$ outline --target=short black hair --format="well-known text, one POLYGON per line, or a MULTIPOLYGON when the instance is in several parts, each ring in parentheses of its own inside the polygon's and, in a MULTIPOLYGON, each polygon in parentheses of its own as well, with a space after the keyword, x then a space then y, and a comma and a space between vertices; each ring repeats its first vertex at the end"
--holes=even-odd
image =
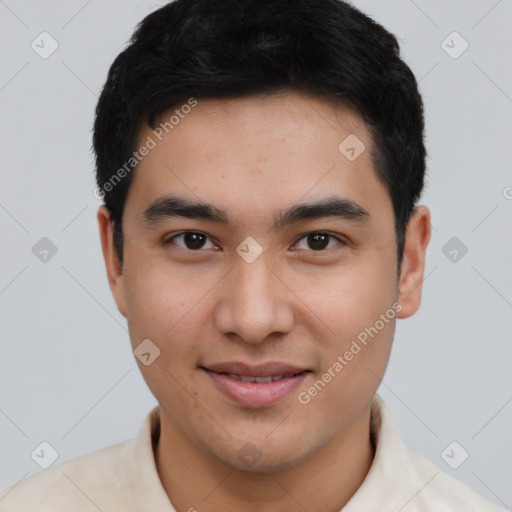
POLYGON ((115 249, 122 264, 122 213, 137 160, 133 158, 140 129, 146 124, 155 130, 155 119, 169 109, 199 99, 229 99, 289 91, 307 94, 352 106, 358 111, 372 135, 375 148, 372 159, 376 173, 389 192, 394 208, 398 263, 402 261, 406 229, 411 214, 424 186, 425 160, 423 104, 414 75, 402 58, 396 37, 379 24, 347 2, 340 0, 175 0, 148 15, 137 27, 128 45, 113 62, 97 104, 92 145, 96 156, 96 175, 98 188, 113 221, 115 249))

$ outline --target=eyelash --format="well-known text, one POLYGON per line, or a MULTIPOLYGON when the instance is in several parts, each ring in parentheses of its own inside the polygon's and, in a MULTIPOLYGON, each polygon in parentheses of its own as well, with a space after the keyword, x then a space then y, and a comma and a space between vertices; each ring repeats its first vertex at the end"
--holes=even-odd
MULTIPOLYGON (((203 252, 203 248, 195 250, 180 246, 171 241, 178 237, 188 234, 196 234, 204 236, 211 241, 210 237, 204 233, 197 231, 183 231, 172 236, 164 241, 164 244, 171 244, 176 245, 181 249, 186 251, 195 252, 203 252)), ((294 246, 309 236, 317 234, 327 235, 329 237, 338 241, 339 245, 343 246, 347 244, 339 237, 325 231, 312 231, 301 236, 294 244, 294 246)), ((310 249, 306 252, 318 253, 325 252, 332 249, 332 247, 327 249, 314 250, 310 249)))

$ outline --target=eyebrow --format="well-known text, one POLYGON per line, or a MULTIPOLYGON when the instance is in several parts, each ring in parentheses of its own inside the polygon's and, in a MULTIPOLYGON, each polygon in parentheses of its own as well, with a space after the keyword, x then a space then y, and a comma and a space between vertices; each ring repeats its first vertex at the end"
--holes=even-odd
MULTIPOLYGON (((273 229, 280 229, 286 226, 302 222, 331 217, 358 222, 366 222, 370 216, 369 212, 360 205, 349 199, 336 196, 330 196, 314 202, 297 204, 285 210, 281 210, 274 220, 273 229)), ((143 212, 143 217, 146 224, 153 224, 170 218, 181 217, 193 219, 201 219, 222 224, 229 228, 233 225, 225 211, 212 204, 199 201, 197 202, 171 195, 167 195, 156 200, 143 212)))

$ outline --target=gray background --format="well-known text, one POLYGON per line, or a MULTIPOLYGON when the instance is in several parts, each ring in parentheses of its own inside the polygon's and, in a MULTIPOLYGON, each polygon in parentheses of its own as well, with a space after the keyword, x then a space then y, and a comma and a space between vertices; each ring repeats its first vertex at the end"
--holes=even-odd
MULTIPOLYGON (((1 489, 41 470, 30 454, 44 440, 59 452, 56 463, 135 436, 145 415, 156 403, 142 379, 130 349, 125 320, 118 313, 107 285, 95 219, 99 202, 94 196, 93 160, 90 148, 93 111, 109 66, 131 34, 137 21, 161 4, 137 0, 0 1, 0 49, 1 160, 0 215, 2 239, 0 275, 1 341, 0 375, 1 489), (30 46, 46 30, 60 46, 45 60, 30 46), (41 261, 31 250, 42 237, 48 237, 58 250, 41 261)), ((495 502, 512 508, 512 379, 511 375, 512 241, 510 226, 512 207, 511 149, 512 145, 511 1, 357 0, 354 4, 398 36, 404 57, 419 80, 425 104, 429 178, 423 201, 432 209, 434 232, 428 252, 423 304, 419 314, 399 322, 390 367, 380 388, 406 443, 495 502), (448 452, 452 466, 461 461, 463 447, 470 456, 458 469, 451 469, 440 455, 453 440, 460 444, 448 452), (455 31, 470 45, 462 55, 463 43, 455 31), (444 246, 454 236, 455 246, 444 246), (461 243, 469 250, 462 257, 461 243)), ((52 47, 46 38, 45 51, 52 47)))

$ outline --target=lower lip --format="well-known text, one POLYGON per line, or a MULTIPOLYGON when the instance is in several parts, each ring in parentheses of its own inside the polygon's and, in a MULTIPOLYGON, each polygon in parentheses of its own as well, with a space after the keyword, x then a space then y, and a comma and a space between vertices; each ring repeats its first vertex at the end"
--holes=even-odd
POLYGON ((310 372, 304 372, 291 377, 286 377, 282 379, 265 383, 249 382, 233 379, 229 375, 217 373, 207 370, 203 370, 213 381, 217 388, 241 407, 256 408, 264 407, 274 405, 298 388, 309 373, 310 372))

